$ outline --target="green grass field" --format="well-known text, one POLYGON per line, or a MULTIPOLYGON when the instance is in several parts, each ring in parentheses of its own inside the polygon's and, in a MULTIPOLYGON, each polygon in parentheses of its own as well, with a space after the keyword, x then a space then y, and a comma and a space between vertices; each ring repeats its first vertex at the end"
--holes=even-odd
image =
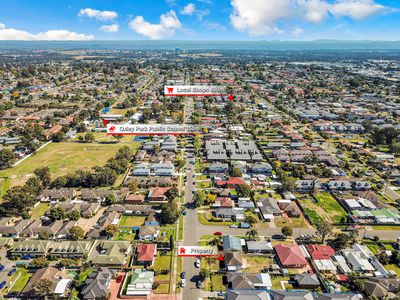
POLYGON ((342 217, 346 217, 347 213, 346 212, 336 200, 332 195, 326 192, 321 192, 323 193, 315 194, 315 197, 318 201, 317 205, 322 208, 324 212, 328 215, 332 222, 340 222, 340 221, 342 217))
POLYGON ((18 278, 10 290, 10 292, 21 292, 22 290, 26 285, 31 277, 32 277, 33 273, 28 273, 28 270, 24 268, 19 268, 15 273, 12 278, 10 282, 11 282, 17 278, 18 278))
POLYGON ((46 203, 39 203, 37 206, 32 209, 30 214, 32 219, 36 220, 40 219, 50 207, 50 205, 46 203))
POLYGON ((89 170, 95 166, 102 166, 109 158, 113 157, 118 150, 125 145, 131 146, 136 151, 140 143, 132 142, 130 138, 129 142, 124 140, 119 143, 102 144, 96 143, 75 143, 71 142, 65 143, 52 143, 39 151, 15 167, 0 171, 0 175, 3 194, 9 186, 23 185, 30 176, 33 176, 33 171, 38 168, 48 166, 50 170, 53 179, 57 177, 71 173, 77 170, 89 170), (6 183, 6 188, 2 187, 6 183))
POLYGON ((137 216, 131 216, 123 215, 120 220, 119 224, 117 225, 120 227, 134 227, 143 225, 146 218, 147 217, 137 216))

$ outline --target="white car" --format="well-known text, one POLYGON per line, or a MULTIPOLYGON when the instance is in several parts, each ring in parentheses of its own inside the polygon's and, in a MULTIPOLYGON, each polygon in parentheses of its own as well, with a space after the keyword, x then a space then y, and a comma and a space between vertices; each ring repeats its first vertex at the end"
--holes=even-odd
POLYGON ((234 224, 233 224, 228 227, 232 228, 238 228, 238 226, 234 224))
POLYGON ((195 262, 195 266, 196 268, 200 268, 200 261, 198 258, 195 262))
POLYGON ((186 279, 181 279, 181 287, 185 287, 186 285, 186 279))

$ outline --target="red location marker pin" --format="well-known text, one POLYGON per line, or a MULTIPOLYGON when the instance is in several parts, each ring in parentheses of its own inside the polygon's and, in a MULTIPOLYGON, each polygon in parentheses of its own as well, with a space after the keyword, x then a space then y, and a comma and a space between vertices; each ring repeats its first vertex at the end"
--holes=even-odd
POLYGON ((104 119, 102 119, 102 122, 105 127, 109 122, 108 120, 104 119))
POLYGON ((220 261, 224 261, 224 257, 221 255, 219 255, 218 260, 220 261))
POLYGON ((230 94, 228 97, 229 100, 232 101, 234 100, 234 98, 233 94, 230 94))
POLYGON ((186 250, 186 249, 182 247, 180 250, 180 254, 185 254, 186 250))

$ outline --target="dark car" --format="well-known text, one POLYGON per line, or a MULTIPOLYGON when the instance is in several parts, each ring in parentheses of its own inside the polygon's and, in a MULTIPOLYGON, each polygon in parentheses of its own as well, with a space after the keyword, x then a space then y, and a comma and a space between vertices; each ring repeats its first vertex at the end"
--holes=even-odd
POLYGON ((2 281, 0 284, 0 289, 1 289, 6 285, 6 281, 2 281))
POLYGON ((200 281, 202 280, 197 280, 196 283, 196 288, 201 289, 202 282, 200 281))
POLYGON ((12 276, 16 271, 16 269, 13 269, 8 272, 8 276, 12 276))
POLYGON ((4 265, 0 265, 0 271, 3 271, 5 267, 4 265))
POLYGON ((185 279, 186 275, 185 271, 184 273, 183 271, 180 275, 181 280, 182 279, 185 279))
POLYGON ((123 275, 119 275, 116 280, 117 283, 121 283, 123 279, 124 276, 123 275))
POLYGON ((272 239, 279 240, 285 240, 286 238, 286 236, 282 234, 274 234, 273 236, 272 234, 272 239))

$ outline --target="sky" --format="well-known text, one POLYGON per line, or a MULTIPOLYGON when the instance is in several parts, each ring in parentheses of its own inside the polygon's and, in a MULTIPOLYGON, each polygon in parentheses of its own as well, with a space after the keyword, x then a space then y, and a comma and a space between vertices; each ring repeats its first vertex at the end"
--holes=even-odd
POLYGON ((0 0, 0 40, 210 40, 307 40, 328 39, 351 40, 400 40, 400 0, 78 0, 0 0))

